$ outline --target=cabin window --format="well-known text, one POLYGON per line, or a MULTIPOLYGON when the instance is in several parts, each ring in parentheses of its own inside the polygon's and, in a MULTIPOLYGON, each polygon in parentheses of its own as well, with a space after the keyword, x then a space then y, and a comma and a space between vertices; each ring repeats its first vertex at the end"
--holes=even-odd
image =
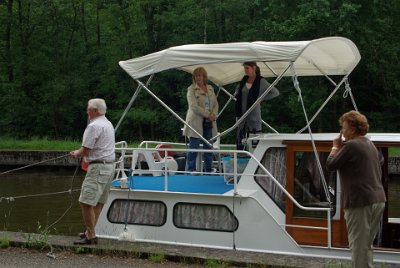
POLYGON ((204 230, 216 231, 231 232, 235 231, 238 227, 238 222, 235 216, 231 212, 229 208, 223 205, 198 204, 194 203, 179 203, 174 206, 173 215, 173 222, 176 227, 181 228, 204 230))
MULTIPOLYGON (((333 208, 335 208, 336 186, 336 171, 328 172, 326 169, 326 161, 329 155, 329 152, 318 152, 318 155, 322 170, 326 183, 326 188, 322 182, 322 178, 314 152, 307 152, 295 151, 294 190, 293 196, 300 204, 306 207, 329 207, 329 203, 327 195, 328 194, 333 208)), ((304 211, 294 206, 294 216, 307 217, 317 217, 326 218, 326 212, 304 211)), ((335 211, 331 214, 334 215, 335 211)))
MULTIPOLYGON (((286 159, 287 151, 285 147, 270 147, 266 152, 264 156, 261 161, 261 163, 274 177, 283 187, 286 187, 286 159)), ((258 167, 255 176, 255 180, 260 186, 274 201, 280 208, 285 213, 285 195, 281 189, 277 185, 264 171, 262 168, 258 167)))
POLYGON ((400 147, 392 147, 388 149, 388 180, 387 184, 388 214, 389 222, 400 223, 400 147))
POLYGON ((161 226, 165 224, 167 212, 166 211, 166 206, 164 203, 156 201, 137 200, 115 199, 111 205, 107 216, 108 220, 113 223, 144 225, 157 226, 161 226))

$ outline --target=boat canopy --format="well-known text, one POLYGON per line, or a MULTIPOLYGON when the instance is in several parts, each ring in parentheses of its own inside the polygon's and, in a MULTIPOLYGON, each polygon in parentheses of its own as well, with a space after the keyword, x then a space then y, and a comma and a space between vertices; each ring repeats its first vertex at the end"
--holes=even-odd
POLYGON ((309 41, 265 42, 261 41, 213 44, 192 44, 173 47, 141 57, 119 62, 120 66, 135 80, 163 71, 173 69, 179 69, 191 73, 195 68, 202 66, 206 69, 209 79, 218 86, 222 86, 239 81, 244 75, 242 63, 250 61, 257 62, 263 77, 293 76, 293 72, 286 72, 288 65, 292 62, 296 76, 349 75, 361 59, 357 48, 351 40, 341 37, 328 37, 309 41))
MULTIPOLYGON (((117 130, 123 118, 129 110, 139 91, 143 88, 182 123, 196 133, 204 142, 210 146, 221 137, 234 130, 246 117, 265 97, 284 76, 291 76, 305 116, 306 126, 296 133, 301 133, 307 129, 312 143, 327 201, 330 203, 330 194, 319 159, 310 125, 344 82, 346 89, 346 95, 350 96, 354 106, 357 110, 347 78, 360 61, 361 57, 356 46, 351 40, 341 37, 328 37, 309 41, 267 42, 246 42, 215 44, 195 44, 172 47, 164 50, 126 61, 120 61, 119 65, 134 79, 138 82, 138 87, 122 116, 115 129, 117 130), (243 62, 257 62, 263 77, 273 77, 274 81, 269 86, 236 122, 233 126, 207 140, 168 106, 147 87, 154 74, 171 69, 179 69, 191 73, 200 65, 206 69, 209 80, 230 96, 224 107, 220 112, 219 116, 233 98, 236 102, 236 98, 224 89, 225 85, 240 81, 244 75, 243 62), (297 76, 324 76, 335 86, 328 97, 321 105, 312 118, 308 118, 297 76), (331 79, 330 76, 343 76, 338 83, 331 79), (138 79, 150 76, 146 84, 138 79)), ((262 123, 267 126, 275 133, 280 133, 263 120, 262 123)))

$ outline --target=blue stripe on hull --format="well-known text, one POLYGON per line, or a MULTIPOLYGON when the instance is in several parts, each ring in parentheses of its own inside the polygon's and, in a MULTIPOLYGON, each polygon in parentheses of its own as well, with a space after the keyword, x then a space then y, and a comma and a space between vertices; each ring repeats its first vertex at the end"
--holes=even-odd
MULTIPOLYGON (((216 194, 223 194, 233 189, 233 184, 226 184, 223 176, 191 175, 168 175, 168 191, 181 192, 193 193, 216 194)), ((129 178, 129 184, 131 188, 137 190, 141 190, 164 191, 165 181, 165 176, 133 176, 129 178)), ((112 183, 112 187, 120 187, 120 181, 115 179, 112 183)))

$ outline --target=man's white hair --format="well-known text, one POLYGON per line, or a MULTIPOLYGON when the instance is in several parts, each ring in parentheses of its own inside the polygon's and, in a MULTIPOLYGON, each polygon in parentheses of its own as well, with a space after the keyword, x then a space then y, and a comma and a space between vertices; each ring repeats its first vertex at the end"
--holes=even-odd
POLYGON ((96 98, 94 99, 90 99, 88 102, 88 108, 91 109, 97 109, 99 113, 103 115, 107 113, 106 112, 107 108, 106 103, 104 99, 96 98))

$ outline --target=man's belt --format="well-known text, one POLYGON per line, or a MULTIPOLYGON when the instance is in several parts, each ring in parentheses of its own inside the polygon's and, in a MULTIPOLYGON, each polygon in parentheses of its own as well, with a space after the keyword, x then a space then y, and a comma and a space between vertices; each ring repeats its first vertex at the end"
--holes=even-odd
POLYGON ((99 160, 93 160, 95 161, 90 161, 89 164, 112 164, 115 163, 111 161, 99 160))

